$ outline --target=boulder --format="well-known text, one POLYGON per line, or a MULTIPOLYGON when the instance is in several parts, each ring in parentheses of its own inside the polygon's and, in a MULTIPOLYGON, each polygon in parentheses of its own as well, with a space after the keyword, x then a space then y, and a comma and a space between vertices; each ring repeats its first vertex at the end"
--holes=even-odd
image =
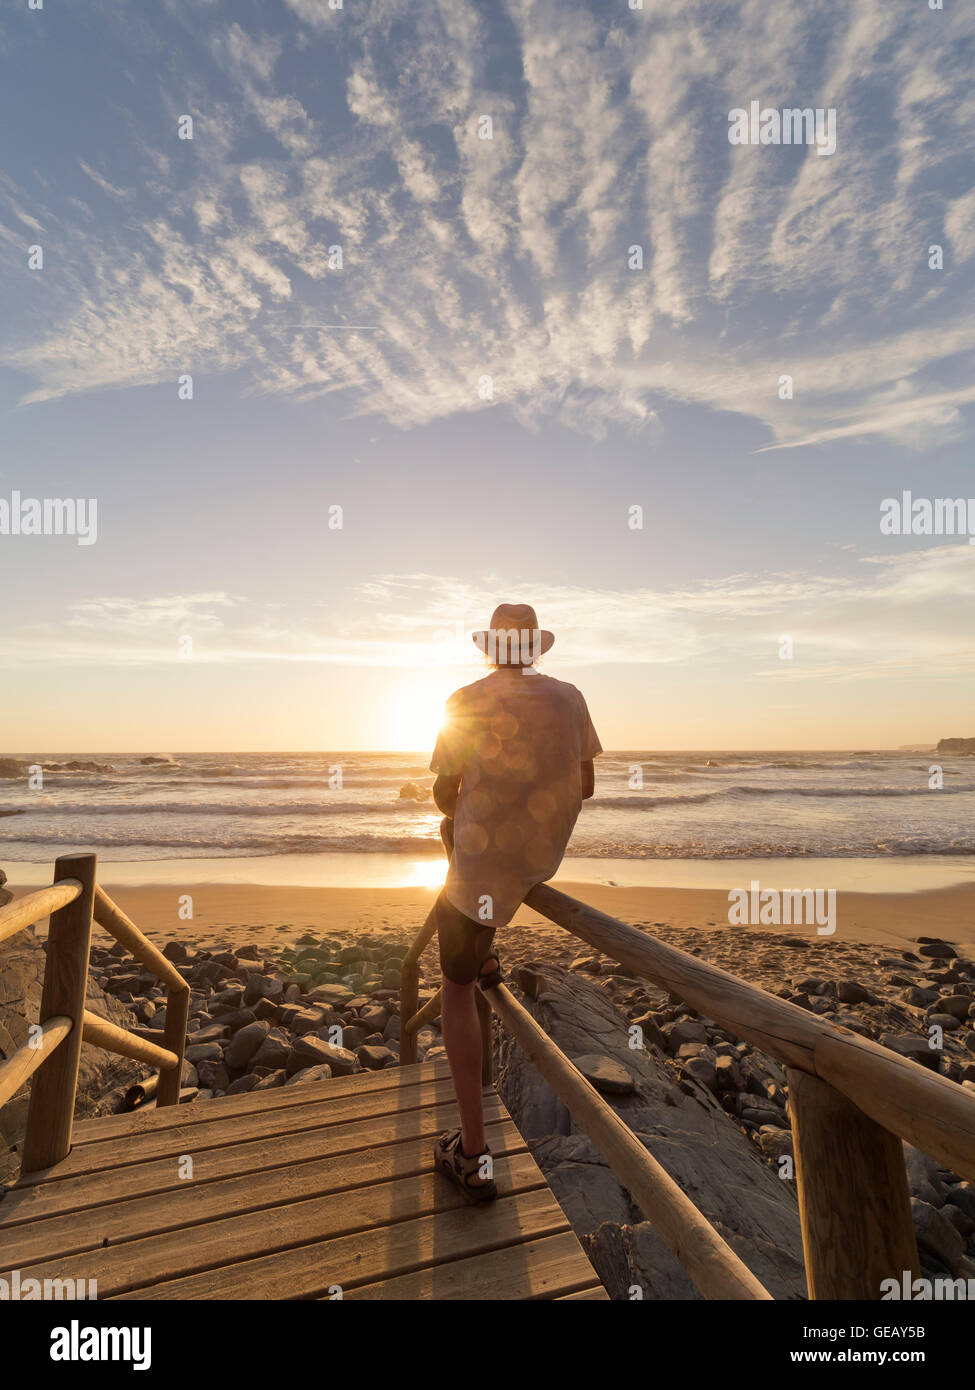
POLYGON ((248 1063, 266 1039, 270 1026, 266 1021, 256 1020, 241 1028, 235 1033, 224 1054, 224 1060, 230 1068, 242 1068, 248 1063))
POLYGON ((307 1035, 294 1043, 287 1066, 290 1075, 306 1067, 324 1063, 330 1067, 333 1075, 339 1076, 349 1074, 358 1069, 356 1054, 341 1047, 336 1047, 325 1041, 312 1035, 307 1035))
POLYGON ((396 1061, 396 1056, 388 1047, 371 1045, 363 1043, 356 1049, 356 1055, 360 1063, 365 1069, 374 1070, 382 1069, 396 1061))
POLYGON ((331 1068, 325 1063, 305 1067, 291 1075, 286 1081, 284 1085, 290 1085, 321 1081, 329 1079, 332 1075, 331 1068))
MULTIPOLYGON (((756 1147, 704 1089, 696 1086, 690 1096, 674 1087, 672 1067, 650 1051, 628 1048, 627 1020, 597 983, 582 973, 540 964, 532 967, 545 979, 537 1000, 524 1002, 546 1033, 570 1057, 597 1055, 613 1059, 630 1074, 634 1089, 626 1096, 606 1094, 606 1100, 776 1298, 805 1299, 806 1291, 795 1183, 781 1180, 756 1147)), ((697 1291, 585 1135, 578 1133, 567 1110, 516 1043, 502 1033, 499 1042, 498 1087, 504 1101, 612 1296, 628 1300, 630 1286, 639 1284, 647 1298, 698 1298, 697 1291)))

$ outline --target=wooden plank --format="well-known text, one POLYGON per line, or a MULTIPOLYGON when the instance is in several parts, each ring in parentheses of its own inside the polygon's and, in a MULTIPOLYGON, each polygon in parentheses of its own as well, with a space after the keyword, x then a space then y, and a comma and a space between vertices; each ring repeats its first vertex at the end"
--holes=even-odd
POLYGON ((130 1114, 101 1117, 78 1122, 75 1128, 74 1145, 84 1144, 189 1125, 208 1122, 216 1115, 226 1118, 301 1106, 319 1101, 326 1095, 336 1098, 355 1093, 395 1091, 408 1088, 434 1077, 450 1077, 450 1071, 445 1059, 406 1067, 392 1067, 377 1071, 365 1071, 342 1077, 333 1077, 324 1081, 274 1089, 257 1093, 211 1099, 191 1113, 167 1108, 148 1111, 138 1110, 130 1114))
POLYGON ((524 902, 603 953, 689 1003, 695 1010, 785 1064, 827 1081, 876 1122, 970 1180, 975 1180, 975 1097, 955 1083, 855 1033, 751 985, 733 975, 670 946, 568 896, 543 883, 530 890, 524 902))
POLYGON ((83 884, 77 879, 65 878, 50 886, 19 898, 0 909, 0 942, 33 925, 73 902, 82 892, 83 884))
MULTIPOLYGON (((403 1139, 437 1135, 458 1125, 456 1102, 444 1087, 444 1101, 398 1115, 394 1136, 385 1115, 214 1148, 193 1151, 194 1185, 309 1160, 354 1153, 403 1139)), ((178 1164, 170 1157, 8 1191, 0 1207, 0 1231, 6 1231, 27 1222, 36 1222, 137 1196, 186 1189, 186 1181, 180 1178, 178 1164)), ((498 1096, 485 1096, 484 1111, 486 1122, 509 1118, 498 1096)))
POLYGON ((16 1050, 10 1058, 0 1064, 0 1108, 4 1105, 22 1088, 33 1073, 68 1034, 74 1026, 71 1018, 64 1016, 55 1016, 46 1020, 41 1027, 41 1033, 16 1050))
MULTIPOLYGON (((337 1100, 320 1100, 317 1105, 304 1105, 291 1110, 256 1110, 230 1121, 215 1118, 207 1123, 166 1128, 157 1133, 148 1133, 74 1149, 45 1179, 51 1183, 73 1175, 120 1168, 152 1159, 191 1153, 199 1149, 235 1145, 245 1140, 270 1137, 382 1115, 386 1117, 387 1131, 391 1130, 398 1116, 419 1108, 447 1100, 454 1094, 450 1077, 417 1084, 401 1091, 349 1095, 337 1100)), ((206 1102, 200 1109, 209 1108, 212 1102, 206 1102)))
MULTIPOLYGON (((440 1191, 448 1190, 462 1206, 446 1210, 447 1196, 442 1196, 437 1214, 416 1214, 391 1226, 380 1226, 235 1263, 186 1277, 141 1287, 127 1296, 141 1300, 230 1299, 264 1299, 324 1297, 334 1284, 346 1288, 411 1272, 437 1262, 469 1256, 567 1230, 567 1219, 547 1186, 503 1197, 483 1208, 473 1209, 440 1178, 440 1191)), ((407 1210, 408 1193, 398 1194, 407 1210)))
POLYGON ((172 963, 145 936, 142 932, 112 900, 100 886, 96 886, 93 908, 94 920, 118 942, 122 945, 163 983, 175 992, 188 992, 188 985, 172 963))
MULTIPOLYGON (((176 1230, 184 1231, 189 1241, 203 1238, 193 1227, 226 1217, 270 1209, 295 1202, 433 1171, 433 1132, 366 1149, 279 1166, 269 1166, 257 1172, 198 1183, 195 1178, 177 1183, 168 1192, 134 1197, 48 1219, 4 1227, 3 1256, 12 1268, 176 1230)), ((510 1119, 495 1117, 486 1126, 494 1156, 507 1156, 526 1151, 526 1143, 510 1119)))
POLYGON ((461 1300, 496 1301, 569 1297, 582 1286, 589 1293, 596 1276, 574 1233, 569 1232, 508 1246, 495 1251, 445 1263, 439 1263, 411 1273, 354 1288, 345 1295, 345 1300, 461 1300))
POLYGON ((76 854, 59 857, 54 867, 55 884, 66 880, 83 885, 80 893, 51 916, 47 944, 44 981, 39 1020, 42 1024, 54 1016, 68 1016, 75 1026, 33 1077, 21 1162, 23 1171, 40 1170, 60 1161, 71 1149, 73 1121, 82 1038, 81 1022, 85 1006, 97 856, 76 854))
MULTIPOLYGON (((448 1212, 461 1205, 468 1221, 486 1213, 473 1213, 462 1195, 437 1172, 430 1171, 414 1176, 274 1207, 272 1215, 263 1210, 208 1222, 200 1226, 129 1240, 114 1246, 20 1268, 34 1278, 97 1277, 100 1298, 141 1289, 196 1272, 217 1271, 276 1252, 284 1254, 316 1242, 350 1236, 360 1241, 379 1230, 388 1237, 387 1228, 415 1217, 448 1212)), ((532 1158, 524 1153, 500 1159, 495 1166, 499 1184, 512 1194, 536 1189, 545 1182, 532 1158)), ((233 1298, 247 1297, 232 1278, 233 1298)), ((318 1271, 305 1271, 304 1280, 319 1280, 318 1271)), ((322 1292, 333 1279, 330 1275, 323 1286, 309 1291, 322 1292)), ((562 1229, 568 1224, 560 1210, 562 1229)), ((286 1296, 300 1296, 294 1288, 286 1296)))
POLYGON ((606 1301, 610 1299, 610 1295, 602 1285, 598 1285, 588 1289, 582 1290, 575 1293, 560 1296, 559 1301, 570 1299, 573 1300, 601 1300, 606 1301))
POLYGON ((902 1142, 893 1134, 879 1126, 830 1085, 791 1068, 788 1072, 790 1108, 809 1299, 879 1300, 884 1279, 908 1270, 914 1278, 920 1274, 902 1142))
POLYGON ((540 1072, 652 1224, 657 1235, 680 1262, 705 1298, 744 1300, 770 1300, 770 1294, 708 1222, 664 1168, 502 983, 489 991, 491 1006, 540 1072))

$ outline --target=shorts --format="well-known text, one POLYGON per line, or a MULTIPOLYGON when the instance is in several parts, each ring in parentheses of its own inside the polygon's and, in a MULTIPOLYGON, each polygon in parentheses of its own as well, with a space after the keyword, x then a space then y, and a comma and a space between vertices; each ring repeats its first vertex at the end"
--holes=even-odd
POLYGON ((465 985, 474 983, 485 960, 490 957, 495 928, 469 918, 452 905, 442 891, 435 905, 441 969, 446 979, 452 983, 465 985))

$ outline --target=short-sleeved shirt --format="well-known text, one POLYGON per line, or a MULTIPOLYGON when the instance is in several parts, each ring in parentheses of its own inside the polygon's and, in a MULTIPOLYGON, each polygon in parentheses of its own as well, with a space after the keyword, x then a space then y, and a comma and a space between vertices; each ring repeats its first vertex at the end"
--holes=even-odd
POLYGON ((454 822, 454 846, 444 890, 448 900, 467 917, 499 927, 508 923, 529 890, 556 873, 581 808, 581 764, 603 751, 581 692, 573 685, 540 674, 532 668, 502 667, 483 679, 452 694, 429 768, 436 774, 462 778, 454 822))

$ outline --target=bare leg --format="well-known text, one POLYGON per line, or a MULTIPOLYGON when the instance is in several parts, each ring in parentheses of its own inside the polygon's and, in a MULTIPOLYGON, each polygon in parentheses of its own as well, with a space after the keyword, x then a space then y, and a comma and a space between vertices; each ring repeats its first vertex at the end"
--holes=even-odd
POLYGON ((483 1152, 485 1145, 481 1081, 482 1049, 480 1028, 474 995, 475 984, 455 984, 443 976, 442 1017, 442 1035, 450 1066, 461 1119, 462 1145, 465 1155, 473 1156, 483 1152))

